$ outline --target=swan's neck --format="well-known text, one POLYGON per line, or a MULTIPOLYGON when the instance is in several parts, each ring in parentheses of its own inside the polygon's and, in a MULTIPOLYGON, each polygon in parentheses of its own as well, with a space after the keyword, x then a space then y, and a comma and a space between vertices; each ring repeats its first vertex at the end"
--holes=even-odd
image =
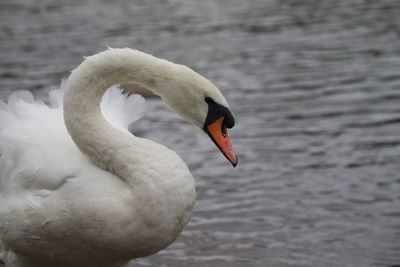
MULTIPOLYGON (((100 106, 102 96, 111 85, 123 83, 136 83, 151 90, 162 97, 166 89, 161 89, 174 75, 175 64, 139 52, 127 49, 113 49, 86 59, 71 75, 68 81, 68 87, 64 97, 64 117, 66 126, 72 138, 81 151, 89 157, 95 165, 114 174, 127 183, 132 191, 132 197, 122 199, 119 206, 124 207, 129 206, 124 215, 128 221, 133 222, 127 229, 127 236, 136 236, 128 243, 135 251, 139 250, 142 256, 147 255, 165 247, 175 240, 189 220, 193 207, 195 199, 194 181, 186 165, 176 153, 159 144, 121 132, 111 126, 102 116, 100 106)), ((120 223, 126 225, 125 218, 120 223)), ((108 180, 111 184, 118 181, 108 180)), ((88 177, 94 180, 98 177, 88 177)))
POLYGON ((71 73, 68 82, 68 87, 64 97, 64 115, 66 126, 72 138, 81 151, 90 157, 95 164, 102 168, 113 172, 122 178, 128 174, 120 173, 127 169, 123 164, 131 159, 119 158, 127 155, 121 151, 127 151, 132 145, 136 145, 135 149, 140 151, 140 144, 140 139, 129 136, 115 129, 103 118, 100 108, 101 99, 107 89, 112 85, 126 83, 135 83, 151 90, 156 94, 161 94, 161 89, 166 77, 170 76, 174 65, 173 63, 150 56, 141 52, 127 49, 112 49, 94 56, 86 58, 84 62, 71 73))

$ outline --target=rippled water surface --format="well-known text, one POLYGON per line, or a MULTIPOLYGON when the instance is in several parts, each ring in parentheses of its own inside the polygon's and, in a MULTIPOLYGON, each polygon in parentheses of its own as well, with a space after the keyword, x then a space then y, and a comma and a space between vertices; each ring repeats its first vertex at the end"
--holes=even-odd
POLYGON ((5 99, 13 89, 29 89, 42 98, 50 86, 56 86, 86 56, 102 50, 107 46, 136 48, 190 66, 216 83, 225 94, 238 123, 229 133, 239 157, 239 165, 234 170, 203 133, 168 111, 158 99, 149 99, 147 115, 135 126, 136 133, 164 144, 178 152, 188 164, 196 179, 198 198, 192 220, 179 239, 167 249, 149 257, 133 261, 132 266, 277 266, 391 266, 400 263, 400 2, 396 0, 312 0, 308 1, 236 0, 191 0, 107 1, 1 0, 0 5, 0 98, 5 99))

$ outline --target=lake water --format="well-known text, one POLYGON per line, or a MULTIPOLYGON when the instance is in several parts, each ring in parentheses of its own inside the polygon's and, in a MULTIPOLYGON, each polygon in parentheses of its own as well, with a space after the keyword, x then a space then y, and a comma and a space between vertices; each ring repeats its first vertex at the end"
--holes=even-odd
POLYGON ((165 250, 146 258, 134 260, 130 266, 351 266, 392 266, 400 264, 400 1, 394 0, 275 0, 206 0, 202 1, 186 0, 114 0, 63 1, 45 0, 1 0, 0 6, 0 98, 6 99, 12 90, 27 88, 43 99, 48 88, 58 85, 85 56, 104 50, 107 46, 136 48, 176 62, 187 64, 214 82, 226 96, 238 124, 229 133, 239 159, 239 165, 234 169, 201 131, 186 123, 164 107, 159 99, 148 99, 147 115, 136 124, 135 133, 164 144, 179 153, 188 164, 196 180, 198 196, 192 220, 177 241, 165 250))

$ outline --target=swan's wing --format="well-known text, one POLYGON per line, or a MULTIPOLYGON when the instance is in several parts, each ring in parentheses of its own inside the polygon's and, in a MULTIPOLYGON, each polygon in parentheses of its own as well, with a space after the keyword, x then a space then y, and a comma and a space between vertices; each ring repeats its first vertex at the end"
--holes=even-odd
MULTIPOLYGON (((18 91, 11 93, 7 103, 0 100, 0 193, 10 193, 17 190, 42 189, 50 190, 59 187, 70 177, 75 176, 83 162, 89 162, 74 144, 67 131, 64 123, 62 106, 66 83, 63 82, 60 89, 53 90, 49 94, 49 106, 35 99, 29 91, 18 91)), ((131 123, 139 118, 144 109, 144 99, 139 96, 123 96, 120 89, 115 87, 109 89, 103 99, 101 106, 103 114, 112 125, 122 131, 128 132, 127 128, 131 123)))
POLYGON ((128 127, 134 122, 141 118, 145 109, 145 102, 144 98, 140 95, 136 94, 126 95, 128 94, 123 94, 121 89, 117 86, 113 86, 107 90, 102 100, 101 105, 101 110, 103 115, 109 123, 119 130, 124 131, 128 131, 128 127))
MULTIPOLYGON (((67 131, 64 124, 63 115, 61 107, 55 108, 46 105, 40 101, 35 101, 33 95, 27 91, 15 91, 10 96, 7 103, 0 100, 0 195, 2 198, 6 195, 16 195, 21 192, 25 191, 30 192, 37 190, 50 190, 60 186, 71 171, 65 163, 72 157, 83 159, 84 157, 74 144, 67 131), (65 158, 61 157, 65 154, 65 158)), ((4 202, 0 206, 4 208, 4 202)))
MULTIPOLYGON (((128 129, 130 125, 142 117, 145 109, 145 100, 141 95, 135 94, 124 94, 118 86, 113 86, 107 90, 102 99, 101 108, 102 113, 106 120, 114 127, 124 132, 129 132, 128 129)), ((49 93, 49 101, 52 108, 62 108, 63 104, 63 97, 66 89, 67 81, 63 80, 59 89, 53 90, 49 93)))

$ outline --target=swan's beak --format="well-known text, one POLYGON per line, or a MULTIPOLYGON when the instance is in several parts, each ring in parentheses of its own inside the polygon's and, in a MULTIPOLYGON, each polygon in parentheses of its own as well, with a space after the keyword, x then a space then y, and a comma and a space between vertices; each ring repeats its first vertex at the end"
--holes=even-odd
POLYGON ((222 117, 210 124, 206 127, 206 132, 224 155, 231 163, 235 168, 237 166, 238 160, 233 148, 230 142, 228 135, 227 128, 224 124, 224 117, 222 117))

